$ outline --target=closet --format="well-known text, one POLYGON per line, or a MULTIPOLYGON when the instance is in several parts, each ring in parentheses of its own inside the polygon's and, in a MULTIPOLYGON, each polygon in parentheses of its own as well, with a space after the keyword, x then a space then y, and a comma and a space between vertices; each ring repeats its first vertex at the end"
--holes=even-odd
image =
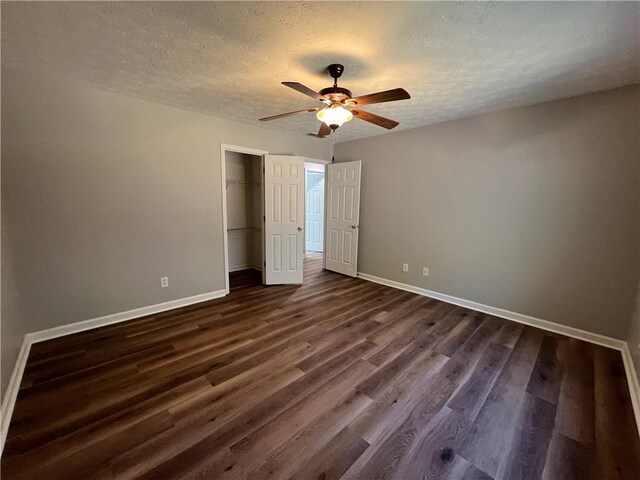
POLYGON ((262 219, 263 215, 262 172, 262 157, 258 156, 230 151, 225 151, 225 158, 228 252, 229 272, 237 271, 252 268, 262 270, 263 260, 263 250, 262 219))

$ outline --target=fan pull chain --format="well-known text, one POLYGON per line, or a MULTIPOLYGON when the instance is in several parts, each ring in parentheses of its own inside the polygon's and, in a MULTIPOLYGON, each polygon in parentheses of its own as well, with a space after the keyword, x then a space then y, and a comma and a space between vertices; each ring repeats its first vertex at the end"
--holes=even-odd
MULTIPOLYGON (((334 131, 333 129, 332 144, 332 151, 335 151, 335 140, 337 129, 335 129, 334 131)), ((335 157, 336 156, 332 155, 332 163, 336 162, 335 161, 335 157)))

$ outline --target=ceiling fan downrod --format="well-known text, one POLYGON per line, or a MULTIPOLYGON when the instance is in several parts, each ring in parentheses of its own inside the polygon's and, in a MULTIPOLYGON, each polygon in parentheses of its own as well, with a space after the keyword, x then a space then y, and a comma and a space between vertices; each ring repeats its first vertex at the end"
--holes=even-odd
POLYGON ((320 90, 320 94, 328 99, 332 104, 337 103, 341 103, 348 99, 352 99, 352 94, 350 90, 338 86, 337 84, 338 80, 342 75, 344 71, 344 66, 340 64, 331 64, 328 68, 329 74, 334 80, 334 85, 320 90))
POLYGON ((330 75, 334 80, 334 84, 333 87, 338 87, 337 82, 339 77, 340 78, 341 77, 344 71, 344 66, 341 64, 332 64, 328 66, 328 70, 330 75))

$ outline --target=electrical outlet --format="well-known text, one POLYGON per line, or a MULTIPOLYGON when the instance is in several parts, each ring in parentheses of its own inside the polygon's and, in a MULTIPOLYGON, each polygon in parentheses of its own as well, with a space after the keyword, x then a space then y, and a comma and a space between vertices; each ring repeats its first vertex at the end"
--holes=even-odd
POLYGON ((423 276, 424 276, 428 277, 429 275, 429 267, 423 267, 423 276))
POLYGON ((169 285, 169 281, 168 277, 161 277, 160 281, 161 287, 162 288, 167 288, 169 285))
POLYGON ((403 264, 402 268, 403 272, 407 272, 409 271, 409 267, 408 263, 403 263, 403 264))

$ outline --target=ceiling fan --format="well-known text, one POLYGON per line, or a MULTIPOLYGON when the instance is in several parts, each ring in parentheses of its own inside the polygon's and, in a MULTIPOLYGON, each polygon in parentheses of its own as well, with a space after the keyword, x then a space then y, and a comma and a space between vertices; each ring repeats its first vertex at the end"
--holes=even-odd
POLYGON ((345 70, 342 64, 333 64, 328 67, 329 74, 334 80, 333 86, 325 88, 317 92, 297 82, 282 82, 282 84, 319 101, 324 105, 314 108, 310 108, 262 118, 258 120, 263 121, 268 121, 299 114, 316 112, 316 116, 322 123, 318 133, 313 135, 320 137, 326 137, 346 122, 350 121, 354 117, 388 129, 396 127, 399 122, 353 107, 364 105, 409 99, 410 95, 404 89, 400 88, 369 94, 353 98, 350 90, 338 86, 337 82, 345 70))

